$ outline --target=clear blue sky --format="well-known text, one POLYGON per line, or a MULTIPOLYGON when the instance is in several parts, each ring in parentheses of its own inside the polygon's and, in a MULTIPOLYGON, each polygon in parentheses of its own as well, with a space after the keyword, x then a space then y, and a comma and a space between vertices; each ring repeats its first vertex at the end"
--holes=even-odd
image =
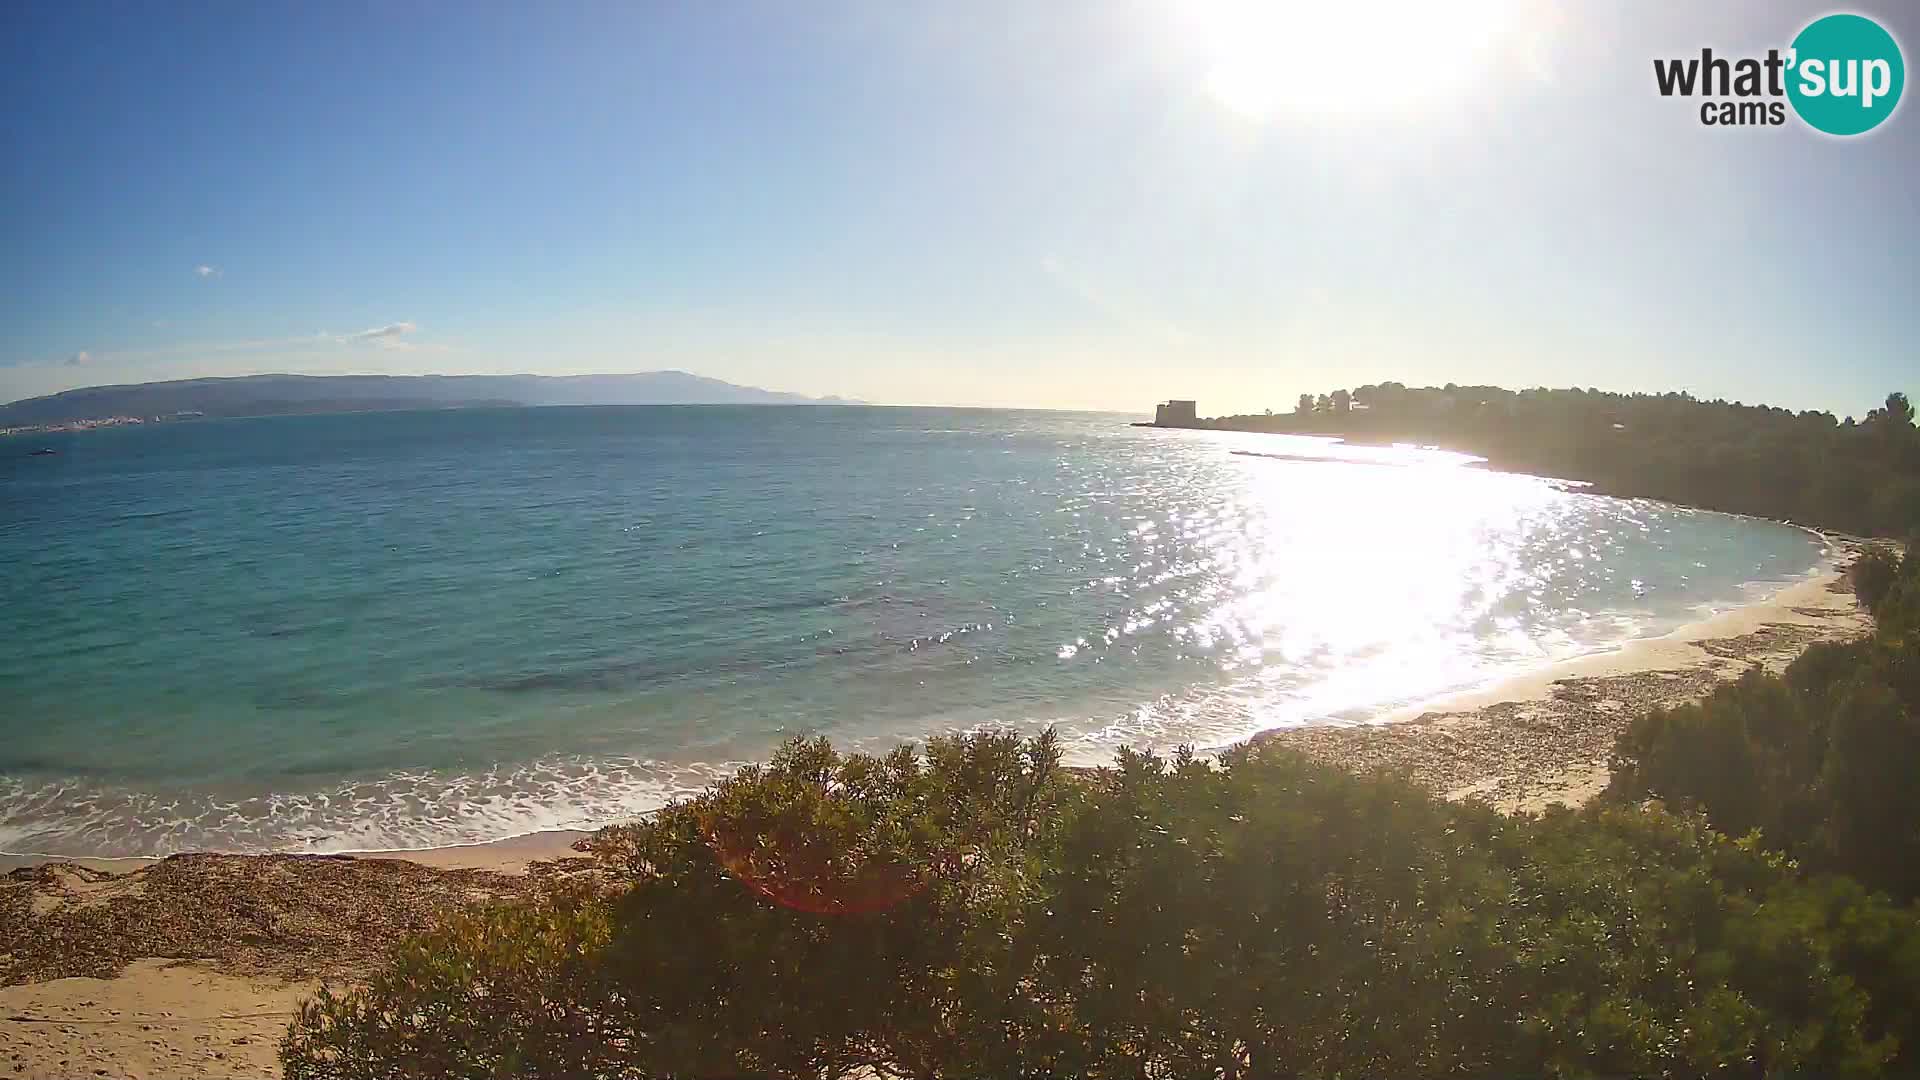
MULTIPOLYGON (((1252 3, 1241 0, 721 3, 339 3, 9 4, 0 10, 0 213, 0 401, 93 383, 259 372, 589 372, 678 368, 771 388, 899 402, 1145 409, 1159 396, 1199 397, 1203 412, 1289 406, 1296 393, 1389 379, 1668 390, 1862 414, 1894 387, 1920 392, 1920 106, 1910 101, 1874 134, 1840 142, 1800 127, 1703 128, 1694 103, 1657 97, 1652 58, 1780 48, 1828 3, 1252 3)), ((1920 6, 1883 2, 1850 8, 1879 18, 1920 61, 1920 6)))

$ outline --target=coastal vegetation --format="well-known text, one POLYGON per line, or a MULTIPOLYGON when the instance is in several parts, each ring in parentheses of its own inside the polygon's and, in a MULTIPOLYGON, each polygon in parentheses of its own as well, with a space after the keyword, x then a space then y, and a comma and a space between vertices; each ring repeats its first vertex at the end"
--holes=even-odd
POLYGON ((1847 875, 1905 902, 1920 899, 1920 747, 1920 558, 1910 547, 1903 557, 1881 549, 1862 557, 1850 570, 1856 592, 1875 615, 1875 634, 1868 641, 1813 645, 1778 677, 1754 670, 1695 704, 1652 711, 1634 721, 1616 745, 1612 761, 1612 791, 1628 800, 1649 796, 1701 809, 1716 828, 1738 836, 1754 831, 1808 868, 1847 875))
MULTIPOLYGON (((800 738, 700 795, 585 842, 596 871, 556 878, 525 899, 450 913, 359 986, 321 991, 292 1024, 280 1052, 291 1080, 409 1077, 971 1076, 1202 1077, 1405 1075, 1889 1076, 1920 1072, 1920 622, 1920 558, 1872 547, 1850 569, 1850 585, 1875 618, 1871 639, 1811 646, 1778 676, 1756 669, 1699 702, 1635 717, 1614 745, 1607 794, 1580 809, 1509 815, 1439 798, 1399 774, 1358 775, 1279 746, 1240 747, 1212 759, 1121 751, 1106 769, 1064 770, 1056 737, 980 732, 870 757, 800 738)), ((1505 467, 1586 477, 1605 489, 1884 534, 1920 527, 1920 438, 1901 394, 1860 422, 1684 398, 1449 388, 1454 405, 1389 385, 1301 400, 1292 429, 1439 443, 1482 454, 1505 467)))
POLYGON ((1612 795, 1580 810, 1513 816, 1440 799, 1396 775, 1357 776, 1279 748, 1240 747, 1214 759, 1121 752, 1108 769, 1065 771, 1056 738, 978 732, 872 758, 807 739, 640 823, 601 831, 587 844, 600 871, 526 901, 456 914, 402 947, 369 983, 310 1001, 281 1047, 292 1080, 389 1077, 958 1076, 1742 1075, 1904 1076, 1920 1068, 1920 928, 1914 749, 1920 560, 1881 554, 1857 564, 1853 578, 1879 619, 1872 642, 1812 649, 1779 679, 1753 674, 1695 707, 1653 712, 1619 740, 1612 795))
POLYGON ((1895 392, 1861 418, 1697 398, 1685 393, 1622 394, 1575 388, 1511 390, 1495 386, 1408 387, 1398 382, 1383 382, 1316 396, 1302 394, 1291 413, 1242 414, 1200 420, 1200 426, 1219 429, 1339 436, 1355 442, 1432 445, 1484 457, 1495 468, 1589 481, 1600 494, 1652 498, 1722 511, 1775 518, 1857 534, 1902 537, 1920 529, 1920 434, 1908 396, 1895 392))

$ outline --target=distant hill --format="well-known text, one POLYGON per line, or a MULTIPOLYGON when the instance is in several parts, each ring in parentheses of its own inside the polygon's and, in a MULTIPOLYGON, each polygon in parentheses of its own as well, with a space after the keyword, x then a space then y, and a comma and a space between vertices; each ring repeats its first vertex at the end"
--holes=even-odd
POLYGON ((774 404, 859 404, 844 398, 818 398, 745 386, 672 370, 627 374, 563 376, 510 375, 338 376, 264 375, 80 388, 0 406, 0 427, 54 424, 124 415, 148 417, 195 411, 213 417, 440 408, 561 405, 774 404))

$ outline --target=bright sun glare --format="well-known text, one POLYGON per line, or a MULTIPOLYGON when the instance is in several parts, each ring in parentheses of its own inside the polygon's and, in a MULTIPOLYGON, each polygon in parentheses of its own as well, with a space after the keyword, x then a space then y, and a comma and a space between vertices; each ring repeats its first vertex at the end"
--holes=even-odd
POLYGON ((1178 9, 1206 63, 1205 90, 1217 102, 1247 119, 1261 120, 1279 113, 1337 114, 1405 108, 1443 102, 1443 95, 1459 92, 1484 74, 1494 59, 1495 47, 1516 29, 1518 0, 1190 0, 1178 9))

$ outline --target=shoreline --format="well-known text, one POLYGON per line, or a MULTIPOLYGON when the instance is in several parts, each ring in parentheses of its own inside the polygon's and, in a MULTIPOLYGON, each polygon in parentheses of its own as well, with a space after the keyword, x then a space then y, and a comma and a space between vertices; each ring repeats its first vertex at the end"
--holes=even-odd
MULTIPOLYGON (((351 983, 365 977, 396 942, 425 928, 445 906, 512 900, 550 882, 594 873, 594 863, 572 847, 587 831, 545 831, 471 845, 345 854, 188 854, 157 858, 87 859, 0 857, 0 1075, 140 1077, 278 1076, 277 1045, 299 1005, 325 983, 351 983)), ((1861 544, 1827 535, 1830 550, 1812 572, 1765 597, 1616 649, 1570 659, 1353 724, 1270 729, 1245 740, 1255 746, 1285 746, 1362 772, 1394 768, 1448 799, 1484 799, 1501 810, 1537 812, 1557 803, 1577 806, 1606 789, 1607 757, 1616 733, 1644 709, 1698 699, 1754 664, 1777 671, 1812 643, 1865 635, 1872 625, 1845 582, 1845 566, 1861 544)))
POLYGON ((422 848, 327 852, 183 852, 165 856, 71 856, 30 853, 0 853, 0 877, 17 870, 49 865, 73 865, 91 871, 110 874, 134 873, 183 855, 244 859, 299 858, 305 859, 400 860, 439 870, 479 870, 507 874, 524 874, 532 863, 575 856, 572 843, 592 835, 594 830, 537 830, 487 841, 422 848))
MULTIPOLYGON (((1383 710, 1364 720, 1266 727, 1228 745, 1292 745, 1322 759, 1371 768, 1421 764, 1403 751, 1383 751, 1378 743, 1416 740, 1428 725, 1456 727, 1470 714, 1492 711, 1524 717, 1535 708, 1552 708, 1558 685, 1589 680, 1638 680, 1645 692, 1623 706, 1642 711, 1655 705, 1671 706, 1703 697, 1718 683, 1738 676, 1740 659, 1780 668, 1809 643, 1870 633, 1871 622, 1845 585, 1845 569, 1863 542, 1792 523, 1776 522, 1806 532, 1823 542, 1828 549, 1810 571, 1760 597, 1701 617, 1658 636, 1635 638, 1618 645, 1383 710), (1776 648, 1755 640, 1750 657, 1717 656, 1702 646, 1740 639, 1767 627, 1811 627, 1833 621, 1832 633, 1785 634, 1795 640, 1776 648), (1703 684, 1697 676, 1676 687, 1645 683, 1679 671, 1722 675, 1703 684), (1804 613, 1837 596, 1843 603, 1817 616, 1804 613)), ((533 863, 578 856, 572 845, 597 829, 535 830, 489 840, 415 848, 388 848, 323 852, 191 852, 243 858, 300 857, 402 860, 431 868, 520 874, 533 863)), ((116 875, 159 865, 171 856, 79 856, 0 851, 0 877, 19 868, 66 863, 116 875)), ((1503 780, 1499 775, 1477 775, 1435 791, 1449 798, 1470 796, 1469 787, 1503 780)), ((1476 759, 1456 763, 1469 773, 1487 764, 1476 759)), ((1539 808, 1496 800, 1503 809, 1539 808)), ((1435 769, 1415 767, 1416 774, 1431 774, 1435 769)))
POLYGON ((1610 778, 1607 760, 1615 738, 1638 714, 1697 701, 1754 666, 1776 674, 1813 643, 1856 639, 1871 634, 1872 618, 1857 602, 1846 580, 1846 568, 1861 546, 1855 540, 1825 536, 1833 551, 1811 572, 1762 599, 1710 615, 1659 636, 1635 639, 1617 648, 1560 661, 1484 685, 1386 712, 1359 724, 1267 729, 1248 740, 1256 746, 1287 746, 1322 760, 1362 771, 1401 770, 1446 799, 1482 798, 1501 811, 1540 812, 1555 804, 1577 807, 1604 791, 1610 778))

